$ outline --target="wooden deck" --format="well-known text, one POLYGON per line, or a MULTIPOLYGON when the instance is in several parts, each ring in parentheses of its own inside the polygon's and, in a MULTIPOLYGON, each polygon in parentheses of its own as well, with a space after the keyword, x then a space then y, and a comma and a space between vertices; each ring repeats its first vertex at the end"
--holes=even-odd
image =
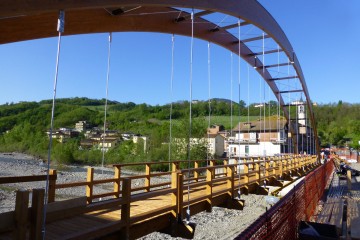
MULTIPOLYGON (((156 231, 163 231, 175 236, 192 237, 194 229, 183 223, 188 205, 192 215, 204 211, 211 211, 212 206, 222 206, 231 208, 242 209, 244 202, 236 198, 239 189, 244 193, 252 192, 267 194, 268 190, 263 184, 282 186, 278 179, 289 179, 293 176, 303 175, 312 170, 316 165, 316 156, 283 156, 268 158, 248 158, 234 159, 230 165, 228 160, 192 161, 192 169, 181 169, 180 167, 185 161, 172 162, 172 172, 164 173, 155 173, 151 171, 151 165, 165 163, 142 163, 145 167, 145 175, 121 178, 121 169, 129 165, 114 165, 114 178, 94 180, 94 170, 89 168, 86 182, 60 184, 56 184, 56 171, 51 171, 52 175, 49 187, 48 204, 44 205, 44 189, 36 189, 32 191, 32 205, 28 209, 29 191, 18 191, 15 211, 0 215, 0 239, 42 239, 42 229, 44 206, 46 209, 46 218, 45 239, 93 239, 97 238, 106 239, 134 239, 156 231), (86 196, 64 201, 55 201, 56 189, 76 187, 83 185, 86 189, 86 196), (96 184, 112 183, 114 191, 93 195, 93 189, 96 184), (171 181, 160 184, 151 185, 151 178, 166 174, 171 176, 171 181), (135 186, 131 184, 133 179, 145 178, 144 186, 135 186)), ((0 179, 0 184, 23 180, 9 177, 0 179)), ((24 177, 24 181, 36 181, 41 180, 42 176, 24 177)))
MULTIPOLYGON (((320 237, 329 237, 329 239, 360 239, 360 232, 359 228, 360 220, 360 176, 352 176, 350 171, 348 171, 346 176, 335 174, 333 175, 332 180, 329 186, 328 192, 320 209, 314 220, 318 225, 318 232, 324 234, 320 237), (327 232, 323 232, 324 228, 327 232), (324 236, 325 233, 329 235, 324 236)), ((334 158, 334 163, 338 171, 340 168, 340 159, 334 158)))

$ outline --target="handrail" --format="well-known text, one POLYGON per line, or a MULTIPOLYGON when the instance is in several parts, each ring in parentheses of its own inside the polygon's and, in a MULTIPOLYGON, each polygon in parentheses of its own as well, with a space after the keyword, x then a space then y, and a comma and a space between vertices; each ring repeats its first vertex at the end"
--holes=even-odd
MULTIPOLYGON (((122 194, 120 188, 125 178, 132 180, 139 179, 145 179, 144 185, 130 187, 130 193, 142 191, 148 192, 159 191, 159 189, 164 189, 169 190, 173 180, 164 182, 158 182, 154 183, 150 180, 155 177, 168 176, 172 176, 178 171, 185 176, 190 171, 191 175, 184 179, 191 182, 189 186, 202 186, 207 184, 206 175, 208 171, 212 173, 212 182, 225 181, 229 180, 227 174, 228 168, 232 168, 236 175, 240 169, 241 180, 240 185, 246 184, 285 174, 307 165, 315 164, 316 160, 316 156, 290 155, 279 155, 281 156, 263 157, 254 157, 248 156, 231 158, 232 164, 229 159, 193 160, 189 161, 195 166, 188 169, 180 169, 180 163, 184 163, 189 162, 186 160, 180 160, 171 162, 172 166, 172 171, 166 172, 151 172, 151 166, 158 164, 166 164, 170 161, 114 164, 114 177, 103 179, 94 179, 94 168, 88 168, 87 181, 64 183, 56 183, 57 177, 56 170, 51 170, 50 179, 49 202, 55 201, 55 190, 76 187, 86 187, 86 194, 89 205, 95 199, 110 197, 119 198, 122 194), (130 176, 123 176, 120 169, 127 166, 145 166, 145 174, 130 176), (94 186, 102 184, 112 184, 114 185, 114 190, 95 194, 93 192, 94 186), (208 166, 200 166, 206 162, 208 166)), ((0 184, 20 182, 43 181, 46 179, 46 175, 28 176, 4 177, 0 177, 0 184)))

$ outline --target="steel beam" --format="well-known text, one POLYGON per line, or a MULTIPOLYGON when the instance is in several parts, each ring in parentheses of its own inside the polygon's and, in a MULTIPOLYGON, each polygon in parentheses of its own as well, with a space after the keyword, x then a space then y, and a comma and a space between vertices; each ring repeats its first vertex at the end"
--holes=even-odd
POLYGON ((265 68, 270 68, 279 67, 291 65, 291 63, 287 62, 289 63, 283 63, 268 65, 266 65, 265 68))
POLYGON ((261 36, 245 39, 240 40, 244 43, 253 42, 253 41, 262 40, 263 38, 266 39, 271 37, 268 35, 263 35, 265 36, 261 36))
POLYGON ((273 78, 269 79, 269 81, 286 80, 289 79, 295 79, 300 77, 296 76, 289 76, 287 77, 273 78))
MULTIPOLYGON (((252 56, 258 55, 269 54, 280 52, 279 51, 278 49, 273 49, 275 50, 270 50, 262 52, 253 53, 252 56)), ((283 51, 281 50, 280 50, 281 53, 283 51)))
POLYGON ((276 92, 281 94, 286 93, 290 93, 303 92, 303 90, 301 89, 297 90, 293 90, 283 91, 276 92))

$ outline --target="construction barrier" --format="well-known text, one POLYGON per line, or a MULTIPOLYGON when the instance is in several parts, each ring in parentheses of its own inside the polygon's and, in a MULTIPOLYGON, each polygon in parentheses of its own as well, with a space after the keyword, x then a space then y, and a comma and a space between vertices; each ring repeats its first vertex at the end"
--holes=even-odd
POLYGON ((284 197, 262 215, 251 225, 234 239, 288 239, 298 239, 298 226, 300 221, 309 220, 312 215, 313 215, 317 205, 324 192, 324 190, 329 181, 334 169, 334 165, 332 159, 325 164, 317 168, 309 174, 302 180, 284 197))

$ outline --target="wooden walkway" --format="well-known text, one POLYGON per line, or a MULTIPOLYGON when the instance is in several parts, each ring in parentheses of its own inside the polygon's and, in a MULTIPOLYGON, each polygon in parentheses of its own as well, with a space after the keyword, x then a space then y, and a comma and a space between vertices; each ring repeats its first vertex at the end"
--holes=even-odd
MULTIPOLYGON (((334 174, 327 193, 321 208, 314 220, 320 226, 315 230, 318 230, 321 237, 327 237, 335 239, 360 239, 360 176, 352 176, 351 172, 348 170, 346 176, 339 174, 334 174)), ((334 163, 338 171, 340 168, 340 158, 334 158, 334 163)))
MULTIPOLYGON (((191 238, 194 232, 194 228, 183 223, 188 205, 192 215, 204 211, 211 211, 212 206, 221 206, 238 209, 242 209, 244 202, 237 198, 237 193, 240 188, 242 193, 249 193, 268 194, 268 186, 283 186, 281 180, 290 180, 295 176, 302 176, 316 167, 316 156, 281 156, 277 157, 257 158, 250 157, 230 160, 191 161, 192 169, 181 169, 186 161, 172 162, 172 172, 160 173, 151 170, 155 164, 169 164, 168 162, 146 163, 114 165, 114 178, 94 180, 94 169, 89 167, 86 182, 56 184, 57 176, 56 171, 51 171, 48 199, 48 204, 44 205, 44 189, 32 189, 32 206, 28 207, 29 191, 18 191, 16 200, 15 211, 6 213, 0 215, 0 239, 42 239, 42 228, 44 207, 46 211, 46 218, 45 239, 120 239, 134 239, 156 231, 163 231, 175 236, 191 238), (56 201, 56 189, 78 187, 83 185, 86 189, 86 196, 63 201, 56 201), (123 178, 120 170, 130 165, 143 165, 146 174, 123 178), (95 195, 93 191, 95 185, 113 183, 113 191, 95 195), (151 178, 170 174, 171 181, 158 184, 151 184, 151 178), (133 179, 144 179, 144 186, 135 186, 131 184, 133 179)), ((41 181, 46 176, 28 176, 26 177, 16 177, 0 178, 0 184, 29 181, 41 181)))

